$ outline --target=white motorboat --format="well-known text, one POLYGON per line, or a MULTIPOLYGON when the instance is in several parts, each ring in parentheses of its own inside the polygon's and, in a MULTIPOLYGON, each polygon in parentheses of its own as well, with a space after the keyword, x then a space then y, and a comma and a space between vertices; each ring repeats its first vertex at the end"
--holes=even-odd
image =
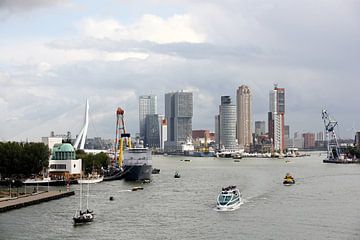
POLYGON ((240 207, 242 200, 242 195, 240 191, 235 187, 237 186, 227 186, 229 187, 222 188, 222 190, 218 196, 217 199, 217 210, 227 211, 231 211, 236 209, 240 207))
POLYGON ((83 183, 81 184, 86 184, 90 183, 90 184, 102 182, 104 180, 104 176, 96 175, 89 175, 89 177, 87 178, 79 179, 78 182, 79 184, 83 183))

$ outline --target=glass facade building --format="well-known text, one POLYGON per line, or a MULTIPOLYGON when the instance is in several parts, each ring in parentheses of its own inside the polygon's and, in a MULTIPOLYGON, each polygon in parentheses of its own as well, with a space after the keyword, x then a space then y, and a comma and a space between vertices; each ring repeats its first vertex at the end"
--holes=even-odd
POLYGON ((144 95, 139 97, 139 125, 140 137, 141 139, 145 139, 146 125, 145 127, 146 116, 149 114, 157 114, 157 96, 153 95, 144 95))

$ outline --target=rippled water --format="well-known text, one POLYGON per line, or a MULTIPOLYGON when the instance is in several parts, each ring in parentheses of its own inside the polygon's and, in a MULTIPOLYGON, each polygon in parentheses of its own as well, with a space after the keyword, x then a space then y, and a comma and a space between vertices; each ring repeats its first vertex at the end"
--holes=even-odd
MULTIPOLYGON (((136 192, 126 191, 139 184, 121 181, 103 182, 91 186, 90 208, 96 212, 95 221, 88 225, 73 227, 72 218, 78 205, 77 195, 0 214, 0 239, 290 239, 360 239, 360 165, 345 165, 323 164, 319 154, 315 154, 310 157, 291 159, 290 164, 281 159, 241 159, 239 163, 229 159, 203 158, 190 158, 191 162, 180 161, 183 157, 163 156, 153 156, 154 167, 162 169, 159 175, 153 175, 153 180, 150 184, 142 185, 145 189, 136 192), (222 186, 237 185, 242 191, 245 202, 239 209, 231 212, 222 212, 214 211, 217 196, 222 186), (282 186, 282 179, 287 171, 292 173, 296 180, 295 186, 282 186), (176 169, 180 172, 182 178, 176 179, 173 176, 176 169), (109 201, 110 196, 114 196, 114 201, 109 201)), ((72 186, 76 189, 80 186, 72 186)))

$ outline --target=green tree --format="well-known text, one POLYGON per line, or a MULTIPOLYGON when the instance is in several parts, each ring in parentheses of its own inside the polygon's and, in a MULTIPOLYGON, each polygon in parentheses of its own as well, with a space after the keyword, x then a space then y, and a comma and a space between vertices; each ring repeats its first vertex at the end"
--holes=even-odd
POLYGON ((14 175, 23 175, 28 176, 31 174, 36 174, 40 172, 44 168, 48 167, 48 162, 50 154, 48 147, 42 143, 25 143, 8 142, 4 143, 0 143, 0 172, 3 177, 11 177, 14 175))

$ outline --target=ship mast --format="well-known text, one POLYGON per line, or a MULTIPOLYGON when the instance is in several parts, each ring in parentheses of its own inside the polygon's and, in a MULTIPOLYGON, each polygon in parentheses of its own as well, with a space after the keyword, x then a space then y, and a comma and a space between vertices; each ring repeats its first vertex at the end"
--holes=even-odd
POLYGON ((327 152, 327 159, 335 160, 339 159, 340 155, 340 150, 337 139, 336 135, 335 130, 334 130, 338 123, 338 122, 332 119, 331 118, 326 109, 325 109, 323 110, 322 111, 322 118, 324 122, 325 132, 326 132, 327 152))

